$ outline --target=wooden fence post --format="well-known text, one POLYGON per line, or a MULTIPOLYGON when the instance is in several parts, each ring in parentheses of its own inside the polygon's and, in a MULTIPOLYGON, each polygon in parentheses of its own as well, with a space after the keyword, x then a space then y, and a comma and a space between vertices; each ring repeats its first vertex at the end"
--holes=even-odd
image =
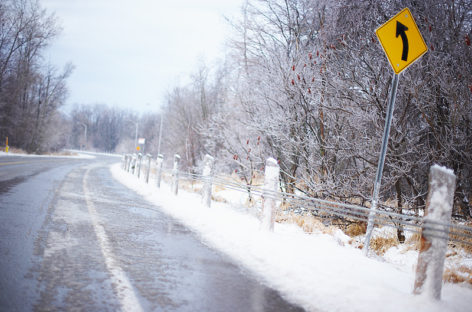
POLYGON ((279 181, 279 175, 280 169, 278 164, 276 160, 272 158, 268 158, 266 161, 264 182, 263 193, 263 203, 261 228, 264 230, 273 231, 274 227, 275 217, 275 207, 276 201, 275 196, 278 191, 279 181))
POLYGON ((175 154, 174 157, 174 162, 172 174, 172 185, 171 190, 174 195, 177 195, 178 193, 179 174, 179 166, 180 156, 177 154, 175 154))
POLYGON ((137 176, 139 180, 141 173, 141 167, 143 155, 140 152, 138 155, 138 169, 137 176))
POLYGON ((156 184, 158 188, 160 188, 161 182, 162 173, 163 161, 163 155, 159 153, 156 159, 156 184))
POLYGON ((147 159, 147 164, 145 180, 147 184, 149 183, 149 179, 151 164, 152 155, 148 154, 146 155, 147 159))
POLYGON ((441 294, 443 270, 448 241, 449 226, 437 223, 449 224, 451 219, 456 178, 452 170, 435 165, 430 168, 429 179, 429 188, 427 198, 425 214, 421 237, 420 253, 419 253, 413 294, 424 294, 439 301, 441 294))
POLYGON ((132 175, 135 175, 137 163, 137 155, 135 154, 133 154, 132 159, 132 175))
POLYGON ((128 168, 128 172, 132 172, 133 164, 133 155, 131 154, 129 154, 129 161, 128 168))
POLYGON ((207 154, 204 158, 204 164, 202 174, 204 183, 202 189, 202 202, 205 206, 210 207, 211 205, 212 179, 214 161, 214 158, 211 156, 207 154))
POLYGON ((125 169, 128 173, 130 169, 131 158, 131 155, 130 154, 126 154, 126 164, 125 169))

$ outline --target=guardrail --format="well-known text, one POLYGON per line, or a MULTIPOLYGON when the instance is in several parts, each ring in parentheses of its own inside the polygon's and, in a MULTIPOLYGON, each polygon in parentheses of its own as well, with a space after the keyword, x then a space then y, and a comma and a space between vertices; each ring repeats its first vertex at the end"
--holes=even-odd
MULTIPOLYGON (((455 177, 452 171, 436 166, 431 167, 427 206, 425 216, 421 217, 410 214, 401 214, 391 211, 377 210, 373 214, 369 208, 356 205, 320 199, 303 195, 288 193, 280 191, 279 182, 279 167, 276 161, 270 157, 266 162, 264 180, 264 185, 249 185, 228 181, 226 177, 216 175, 213 171, 214 159, 210 155, 205 156, 203 169, 201 174, 179 171, 180 155, 174 155, 174 165, 171 171, 162 168, 163 156, 159 155, 156 160, 156 186, 160 187, 163 172, 172 175, 171 189, 174 194, 178 195, 179 179, 202 182, 202 202, 209 208, 211 204, 211 194, 213 185, 262 197, 262 209, 261 228, 269 231, 273 230, 275 220, 276 202, 283 202, 289 205, 289 211, 296 213, 304 213, 308 212, 315 216, 320 216, 324 218, 333 217, 364 222, 372 221, 376 226, 385 226, 421 234, 421 243, 414 288, 414 294, 426 293, 436 300, 440 298, 442 283, 442 275, 447 244, 449 242, 472 246, 472 227, 451 223, 452 201, 455 182, 455 177)), ((124 155, 122 169, 133 174, 136 166, 138 179, 140 175, 142 155, 124 155)), ((146 166, 146 183, 149 183, 149 174, 151 167, 151 155, 146 155, 147 159, 146 166)))

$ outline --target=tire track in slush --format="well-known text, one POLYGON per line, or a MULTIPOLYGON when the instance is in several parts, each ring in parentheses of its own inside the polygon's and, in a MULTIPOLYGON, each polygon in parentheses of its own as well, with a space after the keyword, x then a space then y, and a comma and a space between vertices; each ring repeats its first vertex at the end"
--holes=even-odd
POLYGON ((91 167, 85 173, 83 179, 83 187, 86 204, 90 215, 94 230, 98 240, 100 247, 107 269, 111 275, 112 281, 120 304, 123 311, 134 311, 141 312, 143 309, 138 299, 133 286, 125 273, 115 260, 109 241, 104 228, 100 221, 94 204, 91 199, 87 184, 87 180, 91 167))

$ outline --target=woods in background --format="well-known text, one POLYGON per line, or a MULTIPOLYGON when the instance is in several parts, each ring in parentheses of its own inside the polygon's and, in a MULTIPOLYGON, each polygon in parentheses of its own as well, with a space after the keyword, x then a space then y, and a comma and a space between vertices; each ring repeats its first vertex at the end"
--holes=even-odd
POLYGON ((53 16, 48 14, 42 9, 37 1, 21 0, 5 0, 0 3, 0 138, 10 137, 10 144, 30 152, 35 153, 61 149, 66 145, 69 126, 67 120, 58 110, 64 103, 67 94, 66 81, 72 70, 72 65, 67 65, 60 71, 43 60, 42 53, 51 41, 57 34, 59 29, 53 16))
POLYGON ((124 153, 131 153, 135 151, 136 135, 140 138, 146 138, 145 151, 143 152, 157 154, 157 145, 160 123, 160 114, 144 114, 140 116, 135 112, 127 110, 109 107, 96 104, 98 105, 77 105, 70 113, 70 121, 71 129, 69 145, 74 148, 94 151, 124 153))

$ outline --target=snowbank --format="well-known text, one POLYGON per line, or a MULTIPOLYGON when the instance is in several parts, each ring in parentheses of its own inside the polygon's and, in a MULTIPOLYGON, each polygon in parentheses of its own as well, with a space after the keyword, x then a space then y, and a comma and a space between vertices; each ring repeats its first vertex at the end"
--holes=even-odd
POLYGON ((400 263, 392 264, 364 257, 361 251, 351 246, 341 247, 339 242, 344 240, 341 233, 335 237, 322 234, 306 234, 293 224, 276 224, 273 233, 261 231, 259 221, 253 216, 235 211, 226 204, 213 202, 211 208, 207 208, 200 204, 200 196, 182 191, 176 196, 172 195, 168 186, 164 184, 160 190, 156 188, 153 179, 148 185, 121 169, 118 163, 111 167, 112 175, 126 186, 142 195, 145 199, 159 206, 163 211, 179 220, 197 233, 205 243, 225 253, 250 270, 268 285, 279 291, 286 299, 302 306, 308 311, 468 311, 472 305, 472 289, 459 285, 446 284, 443 288, 442 301, 432 301, 423 296, 412 296, 414 277, 411 263, 400 263))
POLYGON ((87 156, 88 155, 93 157, 91 158, 95 158, 95 156, 104 156, 122 158, 123 156, 123 154, 111 153, 99 152, 89 151, 79 150, 75 150, 71 149, 73 150, 67 150, 74 153, 76 153, 87 156))

